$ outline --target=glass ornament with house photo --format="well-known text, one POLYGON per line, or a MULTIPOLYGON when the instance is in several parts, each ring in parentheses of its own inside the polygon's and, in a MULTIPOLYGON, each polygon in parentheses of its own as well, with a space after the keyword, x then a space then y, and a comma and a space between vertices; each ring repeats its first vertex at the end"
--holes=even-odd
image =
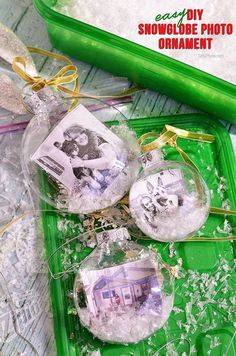
POLYGON ((155 253, 149 249, 135 243, 130 240, 130 236, 126 228, 120 228, 112 230, 105 231, 97 235, 98 245, 91 255, 82 262, 78 271, 74 286, 74 299, 79 318, 82 324, 93 333, 93 335, 104 341, 118 343, 136 343, 146 338, 162 327, 168 318, 171 312, 173 303, 173 279, 168 272, 158 260, 155 253))
MULTIPOLYGON (((90 213, 108 208, 118 202, 128 191, 131 185, 138 175, 140 165, 138 161, 139 149, 135 135, 121 120, 113 127, 109 128, 95 117, 97 111, 93 114, 93 108, 98 106, 96 100, 92 100, 92 104, 86 107, 80 104, 73 110, 68 113, 61 113, 57 112, 47 113, 47 102, 40 97, 32 102, 33 108, 35 104, 43 106, 44 111, 37 115, 30 121, 23 138, 23 166, 26 178, 32 189, 45 201, 51 205, 63 211, 82 214, 90 213)), ((40 92, 33 96, 42 96, 40 92)))
POLYGON ((204 224, 209 214, 210 202, 210 193, 208 187, 199 173, 195 168, 184 162, 174 161, 165 161, 162 159, 161 152, 156 149, 147 153, 142 156, 142 161, 144 168, 137 181, 132 185, 129 196, 129 202, 130 212, 138 228, 146 235, 156 240, 167 242, 168 241, 181 241, 197 232, 204 224))

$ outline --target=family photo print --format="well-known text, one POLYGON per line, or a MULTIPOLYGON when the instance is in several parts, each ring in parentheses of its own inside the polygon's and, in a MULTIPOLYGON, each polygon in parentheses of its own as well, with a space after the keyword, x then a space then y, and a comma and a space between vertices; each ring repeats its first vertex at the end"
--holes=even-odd
POLYGON ((123 142, 104 125, 100 122, 83 106, 79 105, 76 109, 66 115, 62 120, 52 131, 33 155, 31 159, 58 181, 64 185, 70 191, 82 195, 102 195, 115 180, 127 165, 127 157, 123 142))

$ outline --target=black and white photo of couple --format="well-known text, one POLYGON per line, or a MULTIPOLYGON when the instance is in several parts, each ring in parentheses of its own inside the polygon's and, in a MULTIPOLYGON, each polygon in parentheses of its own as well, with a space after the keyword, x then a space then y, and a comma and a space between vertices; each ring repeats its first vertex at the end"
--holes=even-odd
MULTIPOLYGON (((177 194, 172 192, 171 186, 173 186, 175 179, 173 175, 173 183, 165 185, 165 180, 167 176, 173 174, 173 171, 164 171, 156 175, 156 179, 151 182, 147 179, 145 183, 146 189, 140 197, 140 205, 142 209, 142 213, 144 218, 148 225, 154 229, 158 229, 159 219, 171 216, 176 210, 180 206, 184 203, 183 202, 181 191, 177 194), (168 172, 164 174, 164 172, 168 172)), ((180 183, 178 180, 178 184, 180 183)))
POLYGON ((118 155, 113 146, 101 137, 100 137, 94 132, 77 125, 73 125, 66 130, 63 134, 65 140, 62 142, 55 141, 53 145, 66 154, 70 158, 70 162, 72 167, 73 173, 77 180, 76 185, 81 189, 87 189, 91 191, 98 191, 102 194, 106 189, 122 170, 125 166, 125 162, 122 162, 122 157, 118 155))
POLYGON ((127 156, 122 145, 122 141, 101 123, 99 122, 83 107, 83 114, 87 114, 91 116, 82 116, 72 120, 64 118, 55 128, 41 145, 33 157, 40 166, 75 193, 86 194, 90 193, 96 195, 102 195, 119 174, 123 171, 127 164, 127 156))

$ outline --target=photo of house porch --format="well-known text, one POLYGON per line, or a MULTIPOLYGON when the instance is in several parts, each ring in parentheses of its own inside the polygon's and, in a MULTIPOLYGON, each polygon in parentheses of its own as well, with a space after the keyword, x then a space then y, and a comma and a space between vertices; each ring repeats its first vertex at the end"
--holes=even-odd
POLYGON ((88 308, 94 316, 99 316, 114 311, 121 313, 125 313, 129 311, 130 307, 143 312, 147 309, 151 310, 159 314, 161 313, 162 298, 160 284, 154 263, 149 259, 142 260, 128 263, 122 265, 95 271, 86 272, 86 279, 84 274, 82 277, 86 294, 88 308), (85 284, 90 279, 91 283, 85 284))

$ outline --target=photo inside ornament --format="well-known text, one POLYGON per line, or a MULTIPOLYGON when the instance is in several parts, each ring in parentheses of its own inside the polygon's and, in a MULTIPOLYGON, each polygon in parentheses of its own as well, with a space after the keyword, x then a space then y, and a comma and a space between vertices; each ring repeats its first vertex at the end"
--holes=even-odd
POLYGON ((197 232, 203 225, 208 217, 210 205, 210 193, 206 184, 196 169, 185 162, 171 161, 164 161, 157 157, 157 151, 152 151, 143 156, 145 164, 144 169, 139 178, 131 187, 129 198, 129 202, 130 212, 140 230, 146 235, 156 240, 167 242, 168 241, 181 241, 197 232))
MULTIPOLYGON (((32 189, 38 193, 43 200, 60 210, 81 214, 95 212, 109 207, 115 204, 128 192, 130 187, 137 176, 140 168, 138 161, 139 149, 135 135, 126 125, 123 115, 115 108, 100 101, 95 99, 86 100, 86 106, 81 103, 74 109, 68 112, 61 112, 54 106, 50 113, 51 106, 41 99, 42 93, 37 93, 33 95, 41 96, 37 105, 37 113, 30 122, 23 137, 23 167, 28 182, 32 189), (109 107, 109 117, 116 120, 112 124, 101 122, 102 113, 109 107), (98 108, 102 103, 102 110, 98 108)), ((30 101, 34 110, 36 105, 30 101)))
POLYGON ((130 241, 128 231, 124 228, 120 228, 97 234, 98 246, 93 252, 81 265, 78 271, 74 286, 74 300, 81 323, 95 336, 104 341, 118 343, 136 343, 146 338, 162 327, 168 318, 171 312, 173 304, 173 280, 168 271, 162 266, 154 252, 145 247, 130 241), (99 244, 100 239, 103 241, 99 244))

